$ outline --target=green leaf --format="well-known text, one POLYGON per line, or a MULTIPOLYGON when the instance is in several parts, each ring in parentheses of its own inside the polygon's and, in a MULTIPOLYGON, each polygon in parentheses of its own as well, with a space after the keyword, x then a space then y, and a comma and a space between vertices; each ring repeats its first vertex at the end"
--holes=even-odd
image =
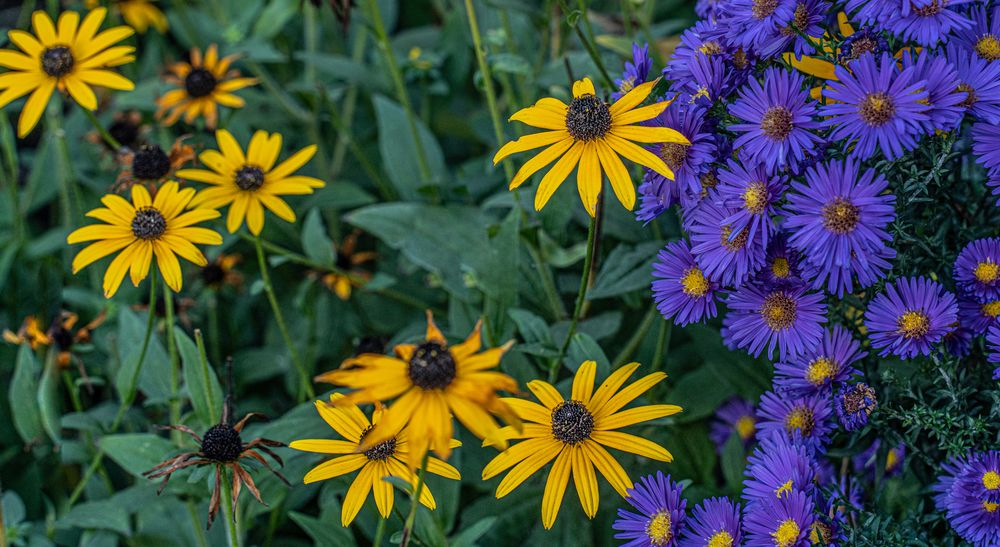
POLYGON ((256 37, 267 39, 271 39, 280 33, 286 24, 295 14, 301 3, 297 0, 271 0, 264 9, 257 20, 254 26, 253 32, 256 37))
POLYGON ((314 208, 307 214, 303 223, 302 236, 301 235, 303 249, 306 255, 315 262, 326 265, 333 265, 335 260, 334 249, 334 244, 327 234, 319 209, 314 208))
POLYGON ((420 197, 420 189, 429 186, 440 186, 447 178, 447 169, 441 148, 431 131, 418 119, 414 120, 420 140, 420 146, 426 159, 430 180, 423 180, 424 175, 419 159, 420 150, 414 138, 406 112, 399 104, 380 95, 375 95, 373 99, 378 129, 378 143, 383 165, 389 178, 403 199, 414 200, 420 197))
POLYGON ((476 547, 477 541, 484 535, 489 532, 490 528, 495 524, 498 518, 493 516, 489 516, 484 518, 469 526, 453 537, 449 544, 452 547, 476 547))
POLYGON ((576 332, 572 338, 563 363, 567 368, 574 372, 579 368, 582 363, 588 360, 593 360, 597 362, 597 378, 605 378, 610 372, 610 361, 598 343, 590 336, 584 333, 576 332))
POLYGON ((192 342, 180 327, 175 327, 175 336, 183 365, 184 380, 195 414, 201 423, 207 426, 213 425, 218 421, 222 411, 223 393, 217 377, 207 359, 200 331, 196 329, 195 334, 198 343, 192 342))
POLYGON ((339 522, 333 524, 321 521, 320 519, 294 511, 288 513, 289 518, 305 531, 317 546, 325 546, 336 547, 344 545, 351 545, 355 543, 354 538, 347 528, 342 527, 339 522))
POLYGON ((741 489, 744 469, 746 465, 746 456, 744 447, 742 442, 738 435, 734 432, 725 443, 721 456, 720 464, 728 487, 731 493, 738 493, 741 489))
POLYGON ((684 375, 672 386, 671 395, 668 399, 671 403, 681 406, 685 411, 677 416, 680 421, 688 422, 709 416, 716 408, 732 394, 731 390, 725 389, 725 384, 711 367, 701 367, 684 375))
POLYGON ((590 300, 618 295, 641 289, 648 289, 652 279, 651 268, 657 250, 661 245, 657 242, 648 242, 633 247, 621 244, 614 248, 605 260, 595 279, 594 285, 588 292, 586 297, 590 300))
POLYGON ((508 314, 514 321, 525 343, 539 343, 550 346, 554 344, 547 322, 539 316, 527 310, 517 308, 508 310, 508 314))
POLYGON ((493 70, 498 73, 507 73, 528 76, 530 76, 532 72, 531 64, 525 59, 519 55, 511 53, 497 53, 489 56, 488 60, 493 70))
POLYGON ((141 319, 136 313, 125 307, 118 308, 119 315, 117 341, 118 355, 121 363, 114 382, 122 399, 129 399, 136 388, 140 389, 152 400, 166 400, 170 395, 170 364, 166 352, 155 334, 151 336, 145 357, 140 364, 139 359, 146 330, 145 318, 141 319), (132 377, 140 366, 137 385, 130 385, 132 377))
POLYGON ((110 435, 103 437, 100 442, 100 447, 110 458, 127 471, 137 477, 161 462, 176 449, 168 440, 149 433, 110 435))
POLYGON ((80 503, 76 505, 65 515, 56 522, 59 528, 101 529, 114 531, 127 536, 131 534, 130 520, 128 511, 112 500, 104 500, 80 503))
POLYGON ((24 442, 30 444, 39 441, 44 433, 41 417, 35 397, 38 390, 38 379, 40 368, 31 349, 29 344, 21 344, 18 351, 15 366, 15 370, 8 392, 11 411, 15 428, 24 442))
POLYGON ((37 393, 37 402, 43 427, 51 440, 56 444, 62 444, 60 420, 61 410, 59 387, 60 382, 58 366, 56 359, 56 350, 53 348, 49 350, 45 369, 42 374, 37 393))

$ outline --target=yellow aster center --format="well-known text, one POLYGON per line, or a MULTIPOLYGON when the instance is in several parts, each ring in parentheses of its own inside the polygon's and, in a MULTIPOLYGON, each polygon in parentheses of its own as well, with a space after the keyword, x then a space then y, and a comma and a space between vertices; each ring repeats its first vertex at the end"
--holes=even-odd
POLYGON ((722 53, 724 51, 722 47, 719 42, 715 41, 707 41, 702 44, 699 48, 700 52, 707 55, 714 55, 722 53))
POLYGON ((706 547, 732 547, 734 543, 734 540, 731 534, 723 530, 715 533, 710 537, 706 547))
POLYGON ((742 197, 744 201, 744 206, 750 214, 758 215, 764 212, 768 204, 769 195, 766 186, 760 181, 751 183, 743 193, 742 197))
POLYGON ((815 424, 814 417, 812 410, 803 406, 799 406, 788 413, 785 419, 785 428, 787 432, 791 433, 798 429, 804 436, 809 436, 811 433, 815 424))
POLYGON ((905 338, 913 339, 925 336, 929 331, 930 325, 929 318, 925 313, 918 311, 908 311, 898 318, 897 324, 899 333, 905 338))
POLYGON ((991 34, 986 34, 980 37, 975 46, 976 53, 982 58, 989 61, 1000 60, 1000 39, 991 34))
POLYGON ((735 428, 741 440, 746 441, 750 439, 754 434, 756 430, 756 426, 754 418, 752 416, 746 415, 738 419, 735 424, 735 428))
POLYGON ((790 547, 796 543, 800 534, 801 530, 797 522, 792 519, 787 519, 778 527, 776 531, 771 534, 774 539, 775 547, 790 547))
POLYGON ((681 279, 682 289, 686 295, 694 297, 702 297, 706 295, 710 288, 709 282, 700 269, 696 267, 692 267, 685 272, 681 279))
POLYGON ((764 300, 760 312, 767 326, 773 331, 778 331, 790 328, 795 322, 797 315, 797 305, 794 298, 784 292, 780 291, 769 294, 764 300))
POLYGON ((981 479, 984 486, 987 490, 995 490, 1000 489, 1000 473, 991 470, 984 473, 981 479))
POLYGON ((810 541, 815 545, 828 545, 831 534, 830 532, 829 526, 816 521, 810 531, 810 541))
POLYGON ((630 91, 634 88, 634 78, 628 78, 626 79, 622 79, 621 83, 619 87, 619 92, 624 94, 630 91))
POLYGON ((996 512, 1000 507, 1000 503, 995 503, 987 501, 982 502, 983 507, 987 512, 992 513, 996 512))
POLYGON ((658 511, 647 524, 646 529, 646 533, 652 545, 657 546, 665 546, 673 537, 671 526, 671 520, 669 514, 664 511, 658 511))
POLYGON ((881 126, 887 123, 893 118, 896 109, 892 97, 885 93, 880 92, 876 93, 871 93, 865 96, 858 106, 858 113, 861 120, 871 127, 876 127, 881 126))
POLYGON ((732 229, 730 226, 726 225, 722 227, 720 241, 725 248, 731 252, 735 252, 745 247, 749 239, 749 233, 748 229, 743 229, 735 237, 731 237, 732 229))
POLYGON ((886 471, 891 471, 898 465, 899 461, 899 455, 897 449, 893 448, 888 451, 886 458, 886 463, 885 467, 886 471))
POLYGON ((990 284, 996 282, 999 277, 1000 279, 1000 265, 988 260, 986 262, 982 262, 977 265, 973 273, 977 280, 985 284, 990 284))
POLYGON ((788 494, 792 492, 793 483, 792 480, 788 480, 775 490, 775 494, 777 498, 781 498, 782 494, 788 494))
POLYGON ((807 368, 806 373, 806 378, 811 384, 818 385, 823 384, 831 378, 837 373, 839 368, 836 362, 826 357, 820 357, 810 363, 807 368))
POLYGON ((983 314, 992 317, 996 317, 1000 316, 1000 300, 995 301, 982 305, 981 309, 983 314))
POLYGON ((790 274, 790 265, 787 259, 783 257, 776 257, 771 265, 772 274, 776 277, 781 278, 787 278, 790 274))

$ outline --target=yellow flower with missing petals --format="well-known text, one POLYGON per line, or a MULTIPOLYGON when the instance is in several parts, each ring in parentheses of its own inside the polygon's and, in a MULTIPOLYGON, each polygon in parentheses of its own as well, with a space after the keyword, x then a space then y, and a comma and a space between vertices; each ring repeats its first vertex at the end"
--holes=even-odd
POLYGON ((584 512, 591 519, 597 514, 599 498, 595 467, 621 496, 626 497, 632 483, 624 469, 604 447, 608 447, 669 463, 673 459, 671 453, 654 442, 615 430, 628 426, 672 415, 683 410, 677 405, 652 405, 621 409, 666 377, 663 372, 654 372, 619 390, 638 367, 638 363, 627 364, 614 372, 594 391, 596 363, 588 360, 579 367, 573 380, 571 398, 567 400, 549 383, 536 379, 527 386, 542 404, 520 399, 504 399, 525 422, 521 433, 505 428, 508 438, 526 439, 496 456, 483 470, 482 479, 488 480, 510 469, 496 489, 496 498, 502 498, 551 461, 555 460, 548 475, 542 499, 542 524, 547 530, 553 526, 571 475, 584 512))
POLYGON ((54 91, 67 92, 83 108, 94 111, 99 103, 91 86, 95 85, 118 90, 131 90, 135 86, 130 80, 108 69, 134 61, 135 48, 131 46, 112 46, 135 33, 131 27, 121 26, 98 32, 107 12, 106 8, 98 8, 89 12, 81 23, 79 14, 71 11, 62 12, 56 25, 45 11, 35 11, 32 16, 34 35, 22 30, 11 30, 8 34, 11 42, 22 51, 0 50, 0 65, 11 70, 0 75, 0 108, 31 92, 21 112, 18 124, 18 136, 23 138, 36 126, 54 91))
POLYGON ((192 188, 179 189, 177 182, 170 182, 160 187, 153 199, 145 187, 138 185, 132 186, 132 203, 115 194, 107 194, 101 199, 105 207, 92 210, 86 215, 107 223, 84 226, 69 234, 66 241, 71 244, 94 241, 75 256, 72 266, 74 274, 95 261, 117 252, 105 273, 103 285, 105 297, 109 298, 115 295, 127 272, 135 286, 147 277, 154 258, 167 285, 175 292, 180 292, 183 278, 177 256, 204 267, 208 261, 195 244, 221 245, 223 239, 216 231, 193 225, 220 217, 220 212, 209 209, 196 209, 184 212, 196 194, 192 188))
POLYGON ((218 119, 218 106, 225 106, 231 108, 243 108, 245 101, 231 92, 256 84, 258 79, 240 77, 239 72, 229 68, 238 55, 230 55, 219 59, 217 46, 213 44, 206 49, 204 57, 199 49, 193 47, 190 52, 190 62, 177 62, 168 67, 170 74, 165 80, 179 88, 167 92, 157 100, 158 109, 155 117, 160 118, 169 110, 164 123, 171 126, 183 115, 186 123, 191 124, 199 116, 204 117, 206 125, 209 129, 215 129, 218 119))
POLYGON ((220 150, 208 150, 200 154, 199 159, 212 170, 188 169, 177 171, 177 177, 207 183, 213 186, 198 192, 191 205, 216 209, 228 205, 227 228, 230 233, 235 233, 245 221, 252 234, 259 235, 263 228, 265 207, 280 218, 289 222, 296 221, 296 214, 280 196, 308 194, 326 185, 322 180, 305 176, 293 176, 294 172, 307 163, 316 152, 316 145, 311 145, 299 151, 275 167, 282 145, 282 137, 279 133, 269 134, 264 131, 256 131, 250 142, 246 154, 230 132, 218 129, 215 136, 220 150))
POLYGON ((616 197, 629 211, 634 207, 636 193, 629 173, 619 156, 647 167, 672 180, 675 175, 660 157, 635 143, 669 143, 690 144, 684 136, 671 128, 634 125, 658 116, 671 102, 665 101, 638 108, 650 95, 658 80, 638 85, 611 105, 596 96, 594 85, 588 77, 573 84, 573 99, 568 106, 556 98, 544 98, 514 114, 510 119, 535 127, 550 130, 524 136, 503 146, 494 157, 494 164, 515 153, 547 147, 523 165, 510 183, 510 189, 516 188, 536 172, 556 160, 555 164, 543 177, 536 191, 534 205, 536 210, 542 209, 555 191, 576 167, 579 194, 588 213, 594 217, 598 198, 603 188, 603 176, 606 172, 616 197))
MULTIPOLYGON (((371 446, 364 445, 366 438, 374 427, 384 416, 384 409, 379 405, 374 412, 371 422, 354 403, 345 403, 343 394, 331 394, 330 403, 315 401, 316 409, 327 424, 346 440, 314 439, 293 441, 289 447, 297 450, 337 456, 311 469, 302 480, 307 484, 340 476, 360 470, 346 493, 342 505, 341 523, 345 527, 350 525, 367 499, 369 492, 373 492, 377 508, 384 519, 390 518, 394 503, 394 492, 391 484, 384 479, 394 477, 404 480, 415 489, 418 481, 416 474, 403 463, 408 460, 411 441, 405 429, 391 437, 371 446)), ((426 471, 453 480, 461 480, 460 472, 452 466, 436 458, 429 456, 426 471)), ((436 502, 425 482, 420 493, 420 503, 432 511, 436 508, 436 502)), ((460 442, 451 438, 449 444, 452 448, 460 446, 460 442)))
POLYGON ((345 404, 394 400, 381 420, 365 439, 364 450, 390 438, 406 426, 410 440, 409 467, 416 469, 429 449, 446 460, 451 452, 450 440, 453 435, 452 414, 477 437, 491 440, 493 444, 505 447, 506 441, 493 414, 503 417, 506 422, 519 428, 520 423, 513 411, 497 394, 498 390, 517 391, 517 383, 512 377, 493 370, 512 343, 481 351, 481 322, 477 324, 471 335, 463 342, 450 347, 428 311, 426 339, 422 344, 399 344, 394 349, 395 357, 369 353, 345 360, 339 369, 318 376, 316 380, 356 389, 341 401, 345 404))

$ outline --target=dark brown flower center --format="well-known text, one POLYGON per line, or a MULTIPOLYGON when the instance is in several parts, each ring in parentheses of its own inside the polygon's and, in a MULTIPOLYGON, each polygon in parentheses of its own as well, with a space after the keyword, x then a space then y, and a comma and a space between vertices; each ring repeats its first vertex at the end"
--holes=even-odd
POLYGON ((844 61, 855 60, 865 53, 875 53, 878 51, 879 47, 878 41, 872 37, 867 35, 850 42, 849 50, 843 54, 844 61))
POLYGON ((911 5, 916 14, 922 17, 928 17, 938 15, 944 7, 944 0, 940 2, 937 0, 932 0, 927 6, 921 6, 911 5))
POLYGON ((602 100, 593 95, 585 95, 573 99, 567 110, 566 119, 567 130, 573 138, 579 141, 590 141, 601 138, 611 130, 612 120, 609 105, 602 100))
POLYGON ((132 231, 135 237, 146 240, 151 240, 159 238, 166 230, 167 226, 166 219, 160 211, 152 207, 143 207, 136 210, 131 225, 132 231))
POLYGON ((969 109, 973 107, 979 99, 975 89, 970 84, 962 83, 957 86, 957 91, 966 93, 966 98, 958 105, 966 109, 969 109))
POLYGON ((778 331, 790 328, 794 324, 797 317, 797 304, 794 298, 790 295, 783 291, 777 291, 766 296, 760 310, 760 313, 765 322, 772 331, 778 331))
POLYGON ((130 148, 134 148, 139 139, 140 129, 138 125, 127 119, 120 119, 113 122, 108 126, 108 131, 115 140, 124 147, 130 148))
POLYGON ((160 146, 155 145, 144 145, 134 154, 132 165, 132 173, 136 178, 144 180, 157 180, 165 176, 169 173, 171 166, 170 159, 160 146))
POLYGON ((731 227, 727 225, 722 227, 721 236, 721 244, 731 252, 735 252, 745 247, 746 244, 749 238, 749 231, 746 229, 741 230, 735 237, 731 238, 732 231, 731 227))
POLYGON ((753 0, 751 10, 753 17, 758 20, 761 20, 773 14, 780 3, 778 0, 753 0))
POLYGON ((409 363, 408 374, 413 384, 425 390, 442 389, 450 385, 456 375, 456 364, 450 351, 440 343, 432 341, 427 341, 415 349, 409 363))
POLYGON ((253 191, 258 189, 265 183, 265 177, 263 172, 259 167, 246 165, 236 171, 235 178, 235 183, 241 190, 248 191, 253 191))
POLYGON ((217 84, 217 80, 213 74, 207 70, 202 68, 193 68, 185 78, 185 88, 189 96, 195 98, 204 97, 210 95, 214 90, 217 84))
POLYGON ((761 131, 768 137, 774 140, 779 141, 786 139, 793 129, 793 119, 792 112, 787 108, 783 106, 771 106, 764 114, 761 121, 761 131))
POLYGON ((869 126, 876 127, 883 125, 891 120, 895 112, 894 99, 885 93, 879 92, 877 93, 871 93, 865 96, 858 108, 860 118, 869 126))
POLYGON ((73 69, 75 62, 70 48, 65 46, 55 46, 47 49, 42 53, 41 62, 43 71, 50 76, 58 78, 67 74, 73 69))
POLYGON ((792 409, 785 417, 785 428, 788 433, 792 433, 797 430, 803 435, 807 436, 811 435, 812 431, 815 426, 815 419, 813 411, 809 408, 805 406, 799 406, 792 409))
POLYGON ((844 235, 852 232, 856 227, 860 219, 860 208, 850 202, 842 197, 838 197, 824 206, 822 210, 823 222, 823 227, 832 233, 839 235, 844 235))
POLYGON ((671 170, 676 172, 682 166, 688 155, 689 145, 678 143, 662 143, 660 147, 658 155, 671 170))
POLYGON ((553 436, 559 441, 570 444, 576 444, 589 439, 594 427, 594 419, 592 414, 582 403, 575 401, 562 402, 552 410, 551 418, 553 436))
MULTIPOLYGON (((382 461, 387 459, 395 454, 397 441, 394 436, 373 446, 367 450, 363 451, 363 455, 371 461, 382 461)), ((372 430, 374 426, 368 426, 362 433, 359 439, 359 444, 363 443, 366 436, 372 430)))
POLYGON ((211 427, 204 435, 201 446, 201 451, 207 459, 219 462, 232 462, 238 459, 243 450, 243 443, 239 432, 229 425, 220 423, 211 427))
POLYGON ((863 383, 859 383, 842 395, 843 410, 850 414, 855 414, 863 411, 869 416, 875 409, 877 405, 877 401, 875 391, 869 386, 863 383))

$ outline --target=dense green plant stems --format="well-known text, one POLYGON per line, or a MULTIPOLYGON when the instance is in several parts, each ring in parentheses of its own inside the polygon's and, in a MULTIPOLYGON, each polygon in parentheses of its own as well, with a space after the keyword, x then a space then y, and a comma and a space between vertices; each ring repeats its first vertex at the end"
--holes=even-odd
MULTIPOLYGON (((181 416, 181 400, 179 392, 180 364, 174 333, 175 317, 173 294, 170 288, 164 282, 163 293, 166 320, 165 331, 167 342, 170 365, 170 424, 179 424, 181 416)), ((172 430, 171 438, 175 444, 179 444, 181 440, 181 431, 172 430)))
POLYGON ((224 477, 222 484, 222 507, 223 517, 226 521, 227 525, 227 539, 230 547, 240 547, 241 543, 240 536, 236 520, 237 516, 233 510, 232 503, 232 481, 236 480, 229 471, 221 468, 217 468, 217 473, 223 473, 224 477))
POLYGON ((575 306, 570 325, 557 356, 550 365, 548 373, 548 383, 554 383, 557 379, 561 364, 577 328, 583 309, 592 269, 597 241, 597 216, 590 218, 585 259, 575 306))

